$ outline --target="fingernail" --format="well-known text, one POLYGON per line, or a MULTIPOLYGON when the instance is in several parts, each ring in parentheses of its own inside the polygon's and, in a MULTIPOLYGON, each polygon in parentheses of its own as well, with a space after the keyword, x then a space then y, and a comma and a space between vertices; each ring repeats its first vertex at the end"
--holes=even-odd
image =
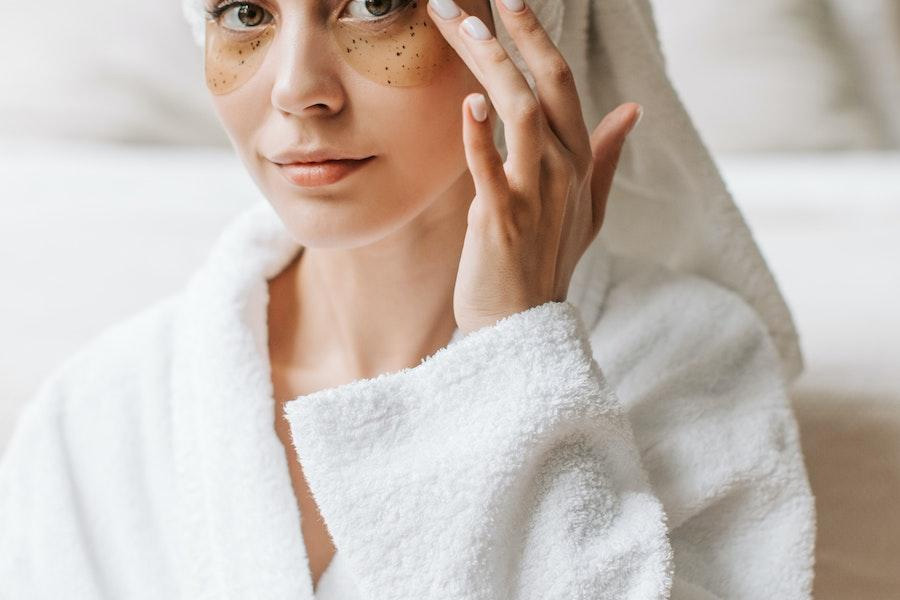
POLYGON ((474 118, 480 122, 484 122, 487 117, 487 107, 486 100, 483 94, 478 94, 471 97, 470 96, 469 105, 474 118))
POLYGON ((460 10, 453 0, 428 0, 428 3, 433 6, 435 10, 442 19, 451 19, 461 15, 460 10))
POLYGON ((638 116, 632 128, 633 130, 638 125, 643 117, 644 111, 644 109, 642 105, 638 105, 638 116))
POLYGON ((502 0, 507 9, 513 12, 518 12, 524 9, 524 4, 523 0, 502 0))
POLYGON ((461 23, 467 34, 471 37, 478 40, 487 40, 491 39, 492 35, 484 23, 476 16, 470 16, 465 19, 461 23))

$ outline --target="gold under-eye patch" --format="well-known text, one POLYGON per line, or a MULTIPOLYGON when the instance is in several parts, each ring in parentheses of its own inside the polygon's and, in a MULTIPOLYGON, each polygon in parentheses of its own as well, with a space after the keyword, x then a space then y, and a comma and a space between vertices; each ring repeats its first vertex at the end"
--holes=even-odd
MULTIPOLYGON (((431 20, 424 0, 351 0, 344 8, 341 17, 328 22, 335 44, 330 50, 338 52, 354 70, 371 80, 385 85, 403 87, 429 84, 438 72, 455 58, 455 52, 431 20), (384 2, 392 9, 384 12, 383 17, 376 19, 378 13, 367 12, 368 8, 384 2), (365 15, 366 20, 342 16, 353 3, 358 13, 365 15)), ((226 16, 221 14, 219 21, 209 18, 206 24, 205 68, 207 85, 212 93, 218 95, 229 93, 249 80, 261 65, 277 32, 275 18, 256 26, 243 26, 238 30, 230 29, 221 22, 226 16)), ((263 8, 246 3, 252 16, 263 15, 263 8)), ((235 13, 241 8, 231 8, 235 13)))
POLYGON ((220 26, 212 18, 206 21, 205 46, 205 76, 208 89, 215 95, 226 94, 243 85, 258 70, 275 35, 275 24, 269 24, 259 28, 252 35, 243 33, 233 33, 220 26))
MULTIPOLYGON (((425 0, 412 0, 399 8, 387 20, 388 24, 380 30, 371 25, 342 23, 333 30, 335 40, 347 62, 359 73, 374 81, 392 86, 417 86, 429 83, 440 70, 455 57, 455 52, 434 24, 427 12, 425 0)), ((363 0, 352 0, 363 4, 363 0)))

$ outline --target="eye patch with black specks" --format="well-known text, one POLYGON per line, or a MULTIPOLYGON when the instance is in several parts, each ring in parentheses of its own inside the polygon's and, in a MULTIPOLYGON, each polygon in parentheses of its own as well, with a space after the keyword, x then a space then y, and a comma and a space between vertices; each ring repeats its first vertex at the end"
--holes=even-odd
MULTIPOLYGON (((334 42, 333 47, 354 70, 371 80, 384 85, 401 87, 426 85, 432 81, 436 74, 457 55, 431 20, 424 0, 349 0, 341 14, 356 12, 357 17, 330 19, 328 23, 334 42)), ((259 69, 277 33, 278 23, 263 6, 241 1, 221 4, 208 13, 206 24, 205 70, 207 86, 214 95, 227 94, 247 82, 259 69)))

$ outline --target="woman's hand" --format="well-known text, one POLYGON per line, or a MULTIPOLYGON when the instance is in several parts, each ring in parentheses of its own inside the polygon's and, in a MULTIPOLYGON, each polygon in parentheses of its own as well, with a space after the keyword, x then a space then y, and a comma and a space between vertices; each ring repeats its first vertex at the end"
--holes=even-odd
POLYGON ((429 0, 428 10, 435 24, 480 81, 504 125, 508 157, 504 163, 493 141, 492 112, 482 94, 469 94, 463 103, 463 135, 467 161, 477 192, 469 210, 468 223, 454 293, 455 320, 463 334, 496 323, 498 319, 550 301, 564 301, 575 266, 602 226, 608 195, 624 141, 641 114, 641 107, 634 103, 623 104, 607 115, 590 135, 583 120, 580 102, 569 65, 528 5, 515 13, 500 0, 496 0, 503 23, 535 78, 537 96, 498 40, 479 19, 456 7, 458 15, 445 19, 440 15, 453 13, 453 0, 429 0))

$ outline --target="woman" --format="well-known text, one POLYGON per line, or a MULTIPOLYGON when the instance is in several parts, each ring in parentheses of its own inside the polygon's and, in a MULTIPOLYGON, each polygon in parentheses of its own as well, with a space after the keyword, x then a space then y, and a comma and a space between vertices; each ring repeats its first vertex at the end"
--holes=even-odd
POLYGON ((271 0, 226 4, 187 7, 205 49, 207 84, 224 127, 266 200, 232 222, 187 288, 104 333, 52 374, 24 414, 0 469, 0 585, 10 598, 126 598, 807 598, 811 588, 814 511, 786 389, 802 367, 795 332, 776 285, 665 77, 646 2, 633 0, 547 2, 418 0, 271 0), (624 142, 640 116, 638 104, 617 102, 632 91, 649 110, 643 136, 624 142), (616 107, 590 132, 584 123, 614 103, 616 107))

